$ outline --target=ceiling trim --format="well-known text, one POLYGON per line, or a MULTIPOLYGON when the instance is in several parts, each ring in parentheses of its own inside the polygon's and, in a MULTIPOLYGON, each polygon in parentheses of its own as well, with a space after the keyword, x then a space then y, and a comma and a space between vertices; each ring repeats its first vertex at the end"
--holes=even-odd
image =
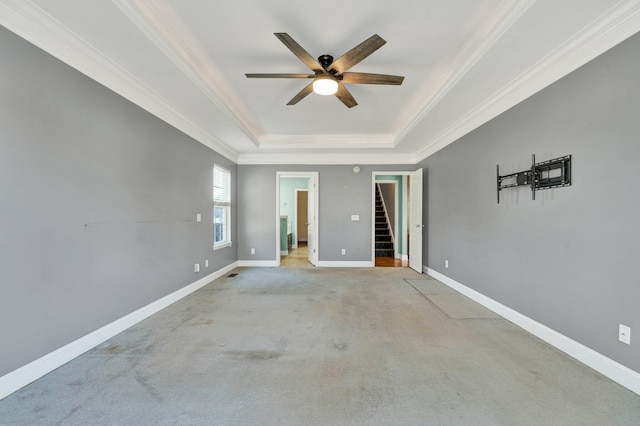
POLYGON ((421 161, 467 134, 563 77, 640 31, 640 2, 631 2, 621 1, 579 33, 531 67, 489 98, 474 108, 414 153, 418 161, 421 161))
POLYGON ((407 111, 418 111, 407 120, 396 128, 396 135, 393 145, 397 146, 413 129, 447 94, 495 44, 521 17, 537 0, 529 0, 523 1, 512 0, 503 2, 491 16, 491 21, 481 28, 464 44, 451 63, 438 79, 437 83, 433 86, 428 86, 420 97, 421 101, 419 105, 409 107, 407 111))
POLYGON ((261 149, 287 149, 293 147, 297 149, 349 149, 353 148, 362 149, 390 149, 394 148, 393 143, 394 135, 374 134, 342 134, 340 135, 265 135, 260 138, 261 149))
POLYGON ((271 153, 246 153, 240 154, 237 163, 243 165, 278 164, 285 164, 292 165, 296 164, 313 165, 360 164, 375 164, 379 165, 406 164, 414 165, 418 162, 413 154, 385 153, 346 153, 342 154, 334 153, 301 153, 273 152, 271 153))
POLYGON ((259 137, 261 133, 257 124, 250 119, 250 115, 239 99, 226 89, 229 85, 225 81, 217 67, 192 33, 179 18, 179 16, 166 1, 130 0, 111 0, 134 25, 194 83, 207 98, 230 118, 256 146, 260 146, 259 137))
POLYGON ((75 69, 190 136, 232 161, 236 162, 239 154, 225 144, 196 125, 164 98, 97 50, 65 26, 28 0, 0 0, 0 23, 6 28, 75 69))

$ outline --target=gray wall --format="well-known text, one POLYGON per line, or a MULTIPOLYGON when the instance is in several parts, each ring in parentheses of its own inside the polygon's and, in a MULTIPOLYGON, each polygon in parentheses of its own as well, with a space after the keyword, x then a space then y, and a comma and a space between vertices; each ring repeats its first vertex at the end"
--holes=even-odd
POLYGON ((212 166, 215 161, 232 170, 232 184, 235 185, 236 166, 209 149, 0 27, 0 376, 19 367, 237 260, 236 247, 212 251, 212 166), (201 273, 195 275, 193 268, 195 262, 201 262, 201 273), (197 211, 203 214, 202 223, 194 223, 197 211), (209 259, 209 268, 204 268, 204 259, 209 259))
POLYGON ((638 77, 640 66, 640 36, 637 35, 421 163, 427 170, 425 194, 428 223, 428 266, 605 355, 636 371, 640 371, 640 345, 637 339, 628 346, 617 341, 619 322, 630 326, 635 334, 640 332, 640 280, 637 266, 640 253, 640 85, 638 77), (500 205, 496 203, 496 163, 504 174, 530 168, 531 154, 541 161, 569 154, 573 155, 574 186, 538 192, 533 202, 529 190, 521 188, 502 191, 500 205), (449 269, 444 268, 445 259, 449 259, 449 269))
POLYGON ((416 166, 398 165, 372 165, 360 166, 361 170, 357 175, 353 171, 353 165, 316 166, 310 165, 238 165, 238 172, 238 237, 238 256, 240 260, 275 260, 276 178, 276 171, 319 171, 319 255, 319 261, 371 261, 372 195, 372 171, 401 171, 414 170, 416 166), (352 222, 350 218, 352 214, 360 214, 360 221, 352 222), (249 254, 252 247, 257 249, 255 255, 249 254), (341 248, 346 249, 346 255, 341 255, 341 248))

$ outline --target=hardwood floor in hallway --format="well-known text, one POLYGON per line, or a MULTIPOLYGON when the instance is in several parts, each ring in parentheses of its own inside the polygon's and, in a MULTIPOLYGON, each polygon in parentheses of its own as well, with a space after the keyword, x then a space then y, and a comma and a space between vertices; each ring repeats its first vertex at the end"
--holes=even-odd
POLYGON ((396 259, 392 257, 375 257, 375 267, 408 267, 408 260, 404 260, 396 259))
POLYGON ((308 260, 308 251, 307 242, 298 241, 298 248, 292 250, 289 254, 285 256, 281 256, 281 260, 280 267, 314 267, 308 260))

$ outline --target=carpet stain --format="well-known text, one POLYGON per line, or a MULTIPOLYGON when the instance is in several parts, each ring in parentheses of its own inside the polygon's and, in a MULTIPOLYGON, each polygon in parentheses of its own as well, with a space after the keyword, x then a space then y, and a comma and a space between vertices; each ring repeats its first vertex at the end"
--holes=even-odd
POLYGON ((271 351, 228 351, 223 353, 231 358, 231 359, 239 361, 265 361, 269 360, 276 359, 283 355, 279 352, 271 351))
POLYGON ((121 346, 117 344, 113 344, 103 349, 104 354, 105 353, 111 355, 116 355, 124 351, 126 349, 121 346))
POLYGON ((344 351, 347 349, 348 345, 345 343, 333 343, 332 347, 340 351, 344 351))
POLYGON ((204 320, 188 324, 191 326, 209 325, 214 323, 214 321, 210 319, 206 320, 204 320))
POLYGON ((163 402, 163 399, 159 393, 149 382, 149 378, 145 376, 138 375, 137 377, 136 375, 136 380, 139 384, 143 386, 147 392, 152 398, 158 402, 163 402))
POLYGON ((543 378, 543 374, 539 371, 531 369, 528 371, 538 380, 543 378))

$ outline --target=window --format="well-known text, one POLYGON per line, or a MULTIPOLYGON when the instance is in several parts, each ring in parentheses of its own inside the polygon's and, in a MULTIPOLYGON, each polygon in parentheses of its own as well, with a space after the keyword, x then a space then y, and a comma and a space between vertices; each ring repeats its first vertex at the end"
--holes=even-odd
POLYGON ((213 241, 213 248, 214 250, 230 246, 232 242, 231 239, 230 207, 231 209, 230 188, 230 171, 215 164, 213 170, 213 232, 214 236, 213 241))

